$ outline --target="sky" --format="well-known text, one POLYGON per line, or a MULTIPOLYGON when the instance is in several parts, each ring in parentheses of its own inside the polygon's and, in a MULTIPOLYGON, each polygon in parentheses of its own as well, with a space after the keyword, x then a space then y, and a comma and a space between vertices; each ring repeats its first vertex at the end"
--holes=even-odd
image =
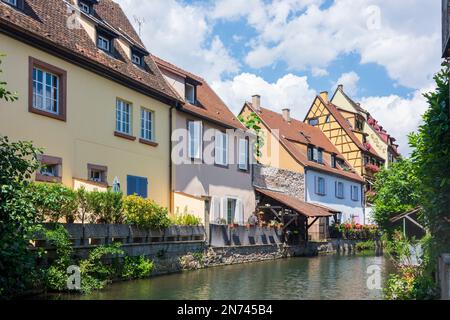
POLYGON ((289 107, 295 118, 303 120, 315 96, 322 91, 333 93, 339 83, 344 85, 344 91, 371 113, 400 144, 400 150, 406 157, 410 151, 406 136, 417 129, 421 122, 421 117, 427 106, 422 94, 433 89, 433 75, 440 69, 441 43, 441 14, 440 1, 432 0, 272 0, 114 0, 120 4, 137 30, 136 18, 142 21, 141 36, 148 50, 152 53, 206 79, 233 112, 238 113, 246 100, 250 101, 253 94, 261 94, 261 106, 277 111, 289 107))

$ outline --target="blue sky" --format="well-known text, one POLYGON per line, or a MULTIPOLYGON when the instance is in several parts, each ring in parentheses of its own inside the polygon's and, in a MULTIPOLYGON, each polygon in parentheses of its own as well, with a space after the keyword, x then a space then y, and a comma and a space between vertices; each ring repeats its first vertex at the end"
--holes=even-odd
POLYGON ((388 131, 398 139, 402 152, 408 153, 407 134, 417 129, 426 104, 421 94, 432 89, 432 76, 440 67, 440 1, 408 0, 397 1, 379 0, 216 0, 199 1, 195 0, 115 0, 120 3, 132 22, 134 16, 144 17, 145 21, 141 35, 149 51, 163 58, 205 78, 233 111, 237 112, 246 100, 256 93, 262 95, 262 105, 278 111, 285 107, 290 107, 295 117, 302 119, 316 94, 324 90, 333 92, 339 82, 344 84, 344 90, 379 120, 388 131))

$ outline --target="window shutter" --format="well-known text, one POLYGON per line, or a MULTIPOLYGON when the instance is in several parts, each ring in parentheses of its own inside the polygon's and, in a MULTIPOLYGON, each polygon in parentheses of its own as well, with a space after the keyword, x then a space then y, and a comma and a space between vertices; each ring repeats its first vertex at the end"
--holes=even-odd
POLYGON ((144 198, 147 198, 148 196, 148 182, 147 178, 143 178, 143 177, 137 179, 138 183, 138 195, 144 198))
POLYGON ((239 224, 244 224, 244 215, 243 204, 241 199, 237 199, 236 204, 236 219, 239 224))
POLYGON ((335 181, 335 195, 338 199, 339 197, 338 183, 339 182, 335 181))
POLYGON ((313 148, 313 160, 316 161, 318 160, 318 152, 317 148, 313 148))
POLYGON ((137 193, 136 186, 136 177, 128 175, 127 176, 127 195, 132 195, 136 193, 137 193))
POLYGON ((228 136, 225 132, 225 134, 223 134, 223 165, 228 165, 228 136))
POLYGON ((228 199, 226 197, 222 197, 224 198, 221 198, 220 214, 220 218, 223 219, 225 219, 228 223, 228 215, 227 217, 228 211, 227 205, 228 199))

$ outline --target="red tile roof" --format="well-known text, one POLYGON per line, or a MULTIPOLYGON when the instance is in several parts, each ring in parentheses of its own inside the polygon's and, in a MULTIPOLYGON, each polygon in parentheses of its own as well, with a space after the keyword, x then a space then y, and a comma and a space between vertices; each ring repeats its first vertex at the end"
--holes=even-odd
MULTIPOLYGON (((126 81, 130 82, 130 86, 152 95, 173 101, 180 100, 173 93, 150 56, 145 58, 146 66, 145 70, 134 65, 115 40, 115 55, 109 55, 97 48, 96 44, 89 36, 83 27, 77 28, 69 28, 68 20, 75 12, 79 12, 77 7, 67 1, 59 0, 26 0, 23 11, 13 7, 0 1, 0 32, 5 33, 22 41, 26 41, 30 44, 51 52, 81 66, 96 72, 107 75, 111 79, 122 82, 126 81)), ((99 0, 98 4, 94 5, 95 13, 93 17, 86 19, 92 19, 93 23, 111 30, 141 49, 145 49, 143 45, 126 16, 119 5, 110 0, 99 0)))
POLYGON ((179 97, 181 99, 185 102, 182 107, 181 110, 195 114, 199 116, 213 121, 217 123, 222 124, 227 127, 236 128, 246 130, 245 126, 237 119, 227 106, 209 85, 203 78, 196 75, 170 63, 158 57, 152 56, 159 68, 167 70, 184 78, 190 78, 198 82, 197 91, 197 104, 193 105, 185 101, 184 97, 179 96, 173 88, 173 90, 179 97))
POLYGON ((268 189, 255 188, 256 191, 281 203, 287 206, 297 212, 307 217, 329 217, 338 212, 338 211, 326 207, 304 202, 294 197, 287 195, 284 193, 267 190, 268 189))
MULTIPOLYGON (((267 128, 273 133, 275 129, 279 130, 279 135, 278 139, 287 150, 301 165, 347 178, 360 182, 365 181, 357 174, 350 171, 345 171, 339 168, 332 168, 330 164, 326 163, 320 164, 316 162, 308 160, 307 154, 297 146, 299 144, 308 145, 310 144, 323 149, 330 154, 334 153, 340 159, 345 161, 344 157, 331 142, 320 129, 295 119, 291 118, 291 122, 286 122, 281 114, 262 107, 259 112, 254 109, 251 102, 246 102, 247 106, 258 115, 267 128)), ((351 166, 347 163, 349 167, 351 166)))

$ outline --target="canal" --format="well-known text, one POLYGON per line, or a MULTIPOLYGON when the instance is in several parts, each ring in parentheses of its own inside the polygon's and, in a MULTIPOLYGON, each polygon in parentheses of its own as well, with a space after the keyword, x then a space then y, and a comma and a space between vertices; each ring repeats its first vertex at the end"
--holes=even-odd
POLYGON ((255 263, 211 268, 156 277, 149 279, 114 283, 103 290, 84 296, 74 295, 54 296, 49 298, 56 299, 148 299, 152 300, 157 299, 219 299, 223 300, 234 299, 370 299, 382 299, 382 291, 378 289, 370 290, 367 286, 367 280, 369 276, 367 272, 369 266, 379 266, 372 268, 381 270, 382 287, 386 278, 392 268, 387 258, 381 256, 331 255, 309 258, 294 258, 255 263))

